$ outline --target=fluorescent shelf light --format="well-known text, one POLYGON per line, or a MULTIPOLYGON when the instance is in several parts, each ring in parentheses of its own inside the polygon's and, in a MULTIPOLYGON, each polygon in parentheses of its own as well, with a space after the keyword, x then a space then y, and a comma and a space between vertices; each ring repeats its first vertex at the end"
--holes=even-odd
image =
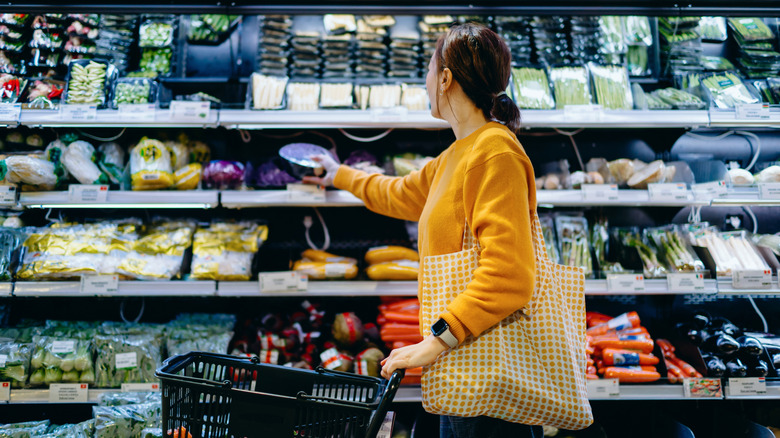
POLYGON ((137 209, 209 209, 215 207, 211 204, 207 203, 61 203, 59 204, 53 203, 51 204, 30 204, 25 206, 29 208, 39 208, 43 209, 62 208, 76 208, 95 209, 114 208, 137 209))

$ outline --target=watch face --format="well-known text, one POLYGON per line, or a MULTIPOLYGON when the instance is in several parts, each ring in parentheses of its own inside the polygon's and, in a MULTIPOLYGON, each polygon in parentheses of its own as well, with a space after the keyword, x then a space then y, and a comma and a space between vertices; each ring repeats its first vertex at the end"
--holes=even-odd
POLYGON ((448 325, 444 319, 439 319, 437 322, 432 325, 431 330, 434 336, 438 336, 445 332, 446 329, 447 331, 448 325))

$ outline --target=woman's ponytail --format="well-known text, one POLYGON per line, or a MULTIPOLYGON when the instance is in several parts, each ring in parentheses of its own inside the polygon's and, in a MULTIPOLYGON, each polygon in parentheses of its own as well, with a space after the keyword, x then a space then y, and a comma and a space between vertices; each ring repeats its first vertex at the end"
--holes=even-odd
POLYGON ((497 121, 502 123, 513 132, 517 132, 520 127, 520 112, 518 107, 515 103, 505 92, 501 92, 493 99, 493 106, 491 110, 491 117, 497 121))

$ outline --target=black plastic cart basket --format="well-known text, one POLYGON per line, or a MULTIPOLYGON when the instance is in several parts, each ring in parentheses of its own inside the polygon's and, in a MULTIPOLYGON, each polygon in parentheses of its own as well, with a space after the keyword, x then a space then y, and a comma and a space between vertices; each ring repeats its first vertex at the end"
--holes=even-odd
POLYGON ((218 354, 193 352, 167 359, 155 374, 161 380, 163 411, 163 431, 185 427, 193 438, 286 438, 299 437, 322 438, 375 438, 404 375, 403 370, 396 371, 388 382, 378 378, 328 370, 321 368, 312 371, 259 363, 257 358, 250 359, 218 354))

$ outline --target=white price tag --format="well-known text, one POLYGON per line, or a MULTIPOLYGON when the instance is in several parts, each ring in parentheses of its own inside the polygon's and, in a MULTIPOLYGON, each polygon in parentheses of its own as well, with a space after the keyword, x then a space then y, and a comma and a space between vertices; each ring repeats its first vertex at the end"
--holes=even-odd
POLYGON ((768 104, 755 103, 753 104, 741 104, 735 106, 735 118, 739 119, 766 120, 770 119, 770 109, 768 104))
POLYGON ((156 392, 160 391, 160 383, 122 383, 121 386, 121 392, 156 392))
POLYGON ((0 104, 0 122, 13 122, 18 123, 20 118, 21 108, 21 104, 0 104))
POLYGON ((90 294, 105 294, 116 293, 118 290, 118 275, 85 275, 81 277, 80 289, 81 293, 90 294))
POLYGON ((127 353, 116 353, 115 359, 116 369, 132 369, 137 368, 137 353, 133 352, 127 353))
POLYGON ((119 104, 118 109, 120 120, 125 120, 129 119, 141 121, 155 121, 156 117, 156 104, 119 104))
POLYGON ((690 200, 690 194, 685 183, 654 183, 648 185, 649 197, 650 201, 657 201, 664 202, 673 201, 677 202, 690 200))
POLYGON ((51 353, 56 354, 66 354, 75 352, 75 340, 60 340, 58 341, 52 341, 50 349, 51 353))
POLYGON ((702 292, 705 290, 704 275, 699 273, 669 273, 667 276, 667 286, 669 291, 682 292, 702 292))
POLYGON ((210 102, 174 101, 176 100, 170 102, 170 116, 173 121, 205 122, 209 120, 210 112, 210 102))
POLYGON ((607 288, 609 292, 645 292, 645 282, 643 274, 608 274, 607 279, 607 288))
POLYGON ((8 356, 6 355, 0 355, 0 368, 5 368, 8 356))
POLYGON ((393 430, 395 417, 395 412, 389 411, 386 415, 382 423, 376 436, 376 438, 391 438, 393 430))
POLYGON ((287 198, 290 203, 302 203, 313 202, 324 203, 326 200, 326 193, 325 189, 319 186, 307 184, 287 184, 287 198))
POLYGON ((307 276, 291 271, 286 271, 284 272, 268 272, 259 274, 259 282, 260 292, 294 291, 306 291, 308 287, 308 280, 307 276))
POLYGON ((71 203, 104 203, 106 202, 109 189, 108 185, 91 185, 73 184, 69 186, 69 199, 71 203))
POLYGON ((598 121, 602 119, 604 114, 603 107, 599 105, 566 105, 563 110, 564 119, 568 121, 598 121))
POLYGON ((586 381, 588 393, 589 397, 596 398, 608 396, 611 397, 616 397, 620 395, 619 383, 618 379, 592 379, 586 381))
POLYGON ((598 202, 601 201, 614 201, 618 200, 618 186, 615 184, 584 184, 581 188, 584 201, 598 202))
POLYGON ((725 181, 716 181, 692 185, 692 189, 695 199, 711 199, 724 197, 727 193, 727 189, 725 181))
POLYGON ((750 288, 769 289, 772 285, 772 270, 737 270, 732 272, 733 275, 732 282, 733 287, 737 289, 752 289, 750 288))
POLYGON ((97 105, 81 104, 64 104, 60 106, 60 114, 62 120, 73 121, 94 121, 97 117, 97 105))
POLYGON ((0 206, 11 206, 16 204, 16 197, 17 191, 16 186, 10 185, 0 185, 0 206))
POLYGON ((51 384, 49 388, 49 403, 88 403, 88 384, 77 383, 75 384, 51 384))
POLYGON ((754 378, 728 378, 728 395, 733 396, 749 396, 753 395, 766 394, 767 391, 766 386, 766 382, 764 377, 758 377, 754 378))
POLYGON ((759 199, 780 199, 780 183, 758 183, 759 193, 759 199))
POLYGON ((683 388, 684 396, 688 398, 722 398, 723 396, 721 381, 719 378, 683 378, 683 388))
POLYGON ((10 401, 10 382, 1 382, 0 385, 0 402, 6 402, 10 401))
POLYGON ((370 111, 371 120, 377 122, 404 122, 408 121, 408 109, 405 107, 395 107, 393 108, 372 108, 370 111))

